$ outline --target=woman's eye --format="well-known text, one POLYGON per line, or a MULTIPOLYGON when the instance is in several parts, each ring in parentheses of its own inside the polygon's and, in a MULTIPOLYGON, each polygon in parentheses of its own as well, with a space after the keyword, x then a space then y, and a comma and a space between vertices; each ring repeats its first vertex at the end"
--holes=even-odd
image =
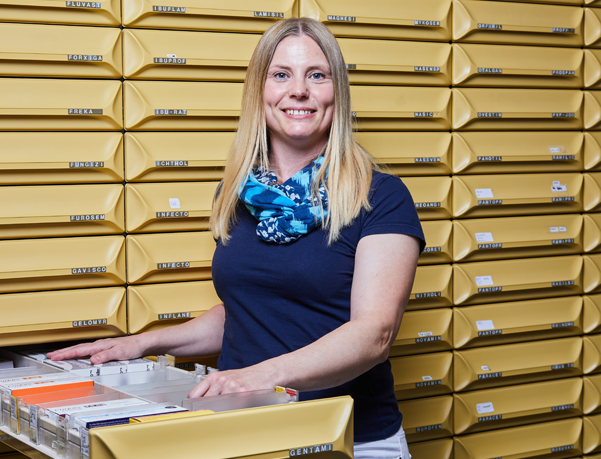
POLYGON ((311 78, 315 80, 320 80, 325 78, 325 75, 322 73, 315 73, 311 75, 311 78))
POLYGON ((282 72, 278 72, 274 74, 274 77, 277 79, 282 79, 286 77, 286 74, 282 72))

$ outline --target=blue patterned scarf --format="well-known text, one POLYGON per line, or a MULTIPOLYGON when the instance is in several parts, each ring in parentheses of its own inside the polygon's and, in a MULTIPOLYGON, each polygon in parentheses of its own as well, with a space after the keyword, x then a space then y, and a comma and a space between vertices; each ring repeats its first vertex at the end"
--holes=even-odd
POLYGON ((260 221, 256 228, 257 235, 266 241, 281 244, 292 242, 316 228, 327 215, 327 198, 326 191, 323 185, 318 190, 323 206, 323 217, 320 210, 317 197, 311 197, 311 186, 324 162, 324 157, 320 156, 282 184, 278 184, 276 174, 271 171, 258 168, 253 171, 239 190, 239 196, 251 213, 260 221))

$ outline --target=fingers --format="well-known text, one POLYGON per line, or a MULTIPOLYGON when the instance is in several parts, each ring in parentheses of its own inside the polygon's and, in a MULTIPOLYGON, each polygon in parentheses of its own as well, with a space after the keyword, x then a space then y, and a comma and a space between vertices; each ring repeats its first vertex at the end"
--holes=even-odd
POLYGON ((208 382, 206 378, 205 380, 200 383, 193 388, 188 395, 188 398, 196 398, 204 396, 209 388, 210 388, 210 382, 208 382))
POLYGON ((102 340, 91 343, 84 343, 48 353, 47 357, 55 361, 59 360, 72 359, 85 357, 93 355, 103 350, 108 346, 110 346, 108 340, 102 340))

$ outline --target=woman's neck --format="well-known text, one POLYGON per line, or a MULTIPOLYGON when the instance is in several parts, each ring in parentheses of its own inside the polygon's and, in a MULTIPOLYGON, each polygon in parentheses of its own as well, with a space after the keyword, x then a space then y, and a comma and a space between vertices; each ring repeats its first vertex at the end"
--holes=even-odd
POLYGON ((283 183, 317 158, 322 151, 326 142, 307 148, 297 148, 293 145, 280 143, 273 135, 270 139, 270 154, 269 158, 270 164, 270 169, 278 176, 278 183, 283 183))

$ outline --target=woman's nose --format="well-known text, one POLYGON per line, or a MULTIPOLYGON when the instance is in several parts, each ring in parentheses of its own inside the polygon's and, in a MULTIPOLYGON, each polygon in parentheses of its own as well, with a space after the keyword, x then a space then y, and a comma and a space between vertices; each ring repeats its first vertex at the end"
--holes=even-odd
POLYGON ((303 98, 307 97, 309 92, 308 87, 304 79, 295 79, 291 86, 290 93, 290 97, 303 98))

